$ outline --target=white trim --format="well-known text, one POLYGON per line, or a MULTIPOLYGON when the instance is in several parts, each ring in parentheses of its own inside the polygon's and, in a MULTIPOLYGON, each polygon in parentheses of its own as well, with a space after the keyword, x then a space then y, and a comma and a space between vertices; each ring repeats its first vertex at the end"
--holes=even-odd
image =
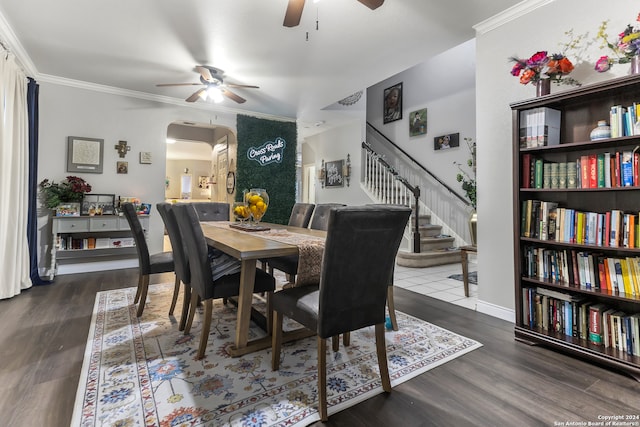
POLYGON ((476 35, 484 34, 509 22, 526 15, 534 10, 547 5, 555 1, 556 0, 525 0, 487 19, 471 27, 476 30, 476 35))
POLYGON ((32 77, 37 74, 37 70, 26 51, 15 34, 2 13, 0 13, 0 40, 3 41, 9 51, 14 54, 18 64, 23 70, 27 76, 32 77))
POLYGON ((68 264, 58 265, 57 271, 57 275, 71 274, 93 272, 119 269, 134 268, 138 268, 138 260, 136 259, 117 260, 82 263, 68 264))
POLYGON ((484 301, 478 300, 476 307, 476 311, 513 323, 515 323, 515 311, 512 309, 508 309, 504 307, 489 303, 484 301))
POLYGON ((126 89, 103 85, 46 74, 38 74, 37 77, 38 82, 44 82, 99 92, 122 96, 130 97, 185 107, 231 114, 242 114, 249 115, 254 117, 291 122, 295 122, 295 118, 265 114, 252 111, 223 107, 218 107, 208 103, 188 103, 183 99, 175 98, 126 89))

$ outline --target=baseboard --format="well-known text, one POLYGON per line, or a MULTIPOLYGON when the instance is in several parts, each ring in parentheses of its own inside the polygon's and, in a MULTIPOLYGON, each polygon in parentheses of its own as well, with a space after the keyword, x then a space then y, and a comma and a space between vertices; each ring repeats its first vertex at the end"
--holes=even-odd
POLYGON ((497 305, 482 301, 478 300, 477 303, 476 311, 510 322, 515 324, 515 311, 511 309, 507 309, 503 307, 497 305))
POLYGON ((138 259, 128 259, 126 260, 114 260, 110 261, 94 262, 70 264, 58 265, 57 275, 73 274, 91 272, 111 270, 130 268, 134 268, 138 267, 138 259))

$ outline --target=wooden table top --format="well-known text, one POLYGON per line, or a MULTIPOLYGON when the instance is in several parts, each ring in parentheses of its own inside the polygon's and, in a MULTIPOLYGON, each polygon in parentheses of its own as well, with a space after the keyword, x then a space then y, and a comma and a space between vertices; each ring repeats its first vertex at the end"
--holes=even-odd
MULTIPOLYGON (((232 228, 227 225, 221 227, 221 223, 213 224, 206 222, 201 222, 202 229, 208 244, 224 252, 241 260, 250 259, 257 259, 298 254, 298 246, 285 243, 269 239, 268 235, 264 233, 254 232, 249 232, 232 228)), ((322 238, 326 237, 326 231, 280 225, 278 224, 260 223, 273 229, 280 229, 295 233, 322 238)))

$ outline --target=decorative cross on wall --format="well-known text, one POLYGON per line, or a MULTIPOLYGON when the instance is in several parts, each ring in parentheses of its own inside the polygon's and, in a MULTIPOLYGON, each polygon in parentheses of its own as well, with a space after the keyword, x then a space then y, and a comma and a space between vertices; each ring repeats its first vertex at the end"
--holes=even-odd
POLYGON ((127 153, 127 152, 131 150, 131 146, 127 146, 127 141, 119 141, 114 147, 117 151, 119 155, 120 158, 124 158, 127 153))

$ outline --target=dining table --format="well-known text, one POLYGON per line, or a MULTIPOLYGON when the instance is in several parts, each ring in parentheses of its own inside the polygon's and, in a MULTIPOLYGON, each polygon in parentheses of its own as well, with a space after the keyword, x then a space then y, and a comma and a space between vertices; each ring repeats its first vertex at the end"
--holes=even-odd
MULTIPOLYGON (((280 256, 299 255, 301 251, 307 252, 308 247, 320 247, 323 251, 327 231, 267 223, 259 223, 259 228, 267 230, 256 231, 248 227, 244 229, 237 228, 238 222, 217 221, 213 222, 201 222, 201 227, 208 245, 240 260, 241 266, 239 293, 237 300, 237 318, 234 344, 228 349, 229 355, 236 357, 272 346, 270 335, 250 341, 248 340, 252 311, 253 291, 257 265, 257 261, 280 256)), ((303 328, 287 332, 283 336, 284 342, 314 335, 315 332, 303 328)), ((316 249, 316 256, 311 258, 311 262, 318 263, 316 271, 320 272, 321 254, 319 257, 316 249)), ((267 333, 271 329, 267 322, 267 333)))

